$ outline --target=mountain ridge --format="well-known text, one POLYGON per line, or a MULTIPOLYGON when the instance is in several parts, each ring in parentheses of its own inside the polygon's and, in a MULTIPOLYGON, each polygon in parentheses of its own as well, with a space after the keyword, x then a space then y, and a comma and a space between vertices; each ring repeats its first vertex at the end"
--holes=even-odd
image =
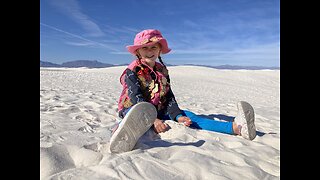
MULTIPOLYGON (((59 67, 64 68, 62 67, 73 68, 85 67, 90 68, 104 68, 109 67, 120 66, 129 65, 127 64, 121 64, 117 65, 113 64, 103 63, 96 60, 77 60, 65 62, 61 64, 54 63, 46 61, 41 61, 40 59, 40 67, 59 67)), ((260 70, 265 69, 276 70, 280 70, 280 67, 274 67, 276 66, 271 67, 261 66, 249 66, 231 65, 227 65, 229 64, 215 66, 209 65, 189 64, 183 64, 182 67, 183 65, 190 66, 196 66, 212 68, 219 69, 226 69, 237 70, 241 69, 252 70, 260 70)), ((166 66, 178 66, 180 65, 166 64, 166 66)))

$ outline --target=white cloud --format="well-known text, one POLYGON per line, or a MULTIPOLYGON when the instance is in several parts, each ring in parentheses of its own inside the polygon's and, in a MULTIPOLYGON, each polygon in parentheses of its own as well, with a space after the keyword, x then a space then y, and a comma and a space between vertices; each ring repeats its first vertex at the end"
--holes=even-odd
POLYGON ((87 31, 89 36, 96 37, 100 37, 105 35, 104 33, 96 23, 88 16, 81 11, 81 8, 79 4, 76 0, 54 0, 49 2, 60 11, 67 16, 77 23, 81 25, 81 27, 87 31))
POLYGON ((39 24, 49 28, 62 33, 66 34, 79 40, 85 41, 83 42, 79 44, 80 43, 77 43, 65 42, 70 45, 75 45, 79 46, 80 44, 84 45, 86 44, 92 46, 94 45, 97 46, 103 47, 113 51, 120 51, 117 49, 113 48, 113 47, 106 44, 100 43, 83 37, 75 34, 71 33, 68 32, 57 28, 46 24, 45 23, 41 23, 39 24))

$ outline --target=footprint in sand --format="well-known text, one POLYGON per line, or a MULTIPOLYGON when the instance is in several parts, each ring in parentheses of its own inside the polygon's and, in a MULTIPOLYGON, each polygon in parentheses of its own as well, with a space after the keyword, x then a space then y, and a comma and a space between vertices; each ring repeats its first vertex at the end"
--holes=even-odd
POLYGON ((103 156, 102 154, 85 148, 72 145, 67 146, 59 144, 56 144, 52 146, 47 148, 40 148, 40 178, 43 179, 46 177, 49 177, 60 172, 65 171, 69 169, 97 165, 102 160, 103 156))
POLYGON ((77 113, 81 111, 77 106, 69 106, 68 108, 59 110, 60 112, 66 114, 77 113))
POLYGON ((76 168, 75 167, 74 163, 67 150, 64 146, 58 145, 54 145, 54 146, 47 148, 40 148, 40 177, 42 178, 47 177, 53 174, 72 168, 76 168))
POLYGON ((85 145, 84 144, 84 148, 90 150, 104 154, 109 153, 110 153, 109 150, 109 146, 110 146, 109 142, 96 142, 96 143, 85 145))
POLYGON ((77 130, 79 131, 93 133, 96 131, 89 126, 84 126, 82 127, 81 127, 77 130))

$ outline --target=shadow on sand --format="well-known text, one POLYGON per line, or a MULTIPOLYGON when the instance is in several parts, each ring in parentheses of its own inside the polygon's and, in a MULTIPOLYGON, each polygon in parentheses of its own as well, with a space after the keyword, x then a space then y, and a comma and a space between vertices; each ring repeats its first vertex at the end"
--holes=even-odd
POLYGON ((202 146, 205 142, 204 140, 199 140, 196 142, 182 143, 184 142, 175 142, 173 143, 159 139, 159 140, 154 141, 144 142, 145 145, 150 146, 146 148, 143 149, 148 149, 156 147, 163 147, 180 146, 193 146, 198 147, 202 146))

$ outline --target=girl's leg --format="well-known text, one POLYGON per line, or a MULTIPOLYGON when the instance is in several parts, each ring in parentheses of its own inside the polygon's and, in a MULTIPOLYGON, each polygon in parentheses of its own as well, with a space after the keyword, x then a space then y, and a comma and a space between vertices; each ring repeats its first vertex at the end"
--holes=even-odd
POLYGON ((200 116, 195 114, 192 112, 185 110, 182 111, 186 114, 185 115, 191 119, 192 123, 190 126, 191 127, 199 129, 207 130, 212 131, 229 134, 234 134, 233 129, 233 124, 232 122, 218 121, 200 116))
MULTIPOLYGON (((116 123, 112 129, 111 136, 112 136, 119 126, 122 120, 122 118, 120 121, 116 123)), ((122 112, 123 115, 121 116, 125 117, 125 115, 129 112, 132 107, 129 108, 122 112)))

